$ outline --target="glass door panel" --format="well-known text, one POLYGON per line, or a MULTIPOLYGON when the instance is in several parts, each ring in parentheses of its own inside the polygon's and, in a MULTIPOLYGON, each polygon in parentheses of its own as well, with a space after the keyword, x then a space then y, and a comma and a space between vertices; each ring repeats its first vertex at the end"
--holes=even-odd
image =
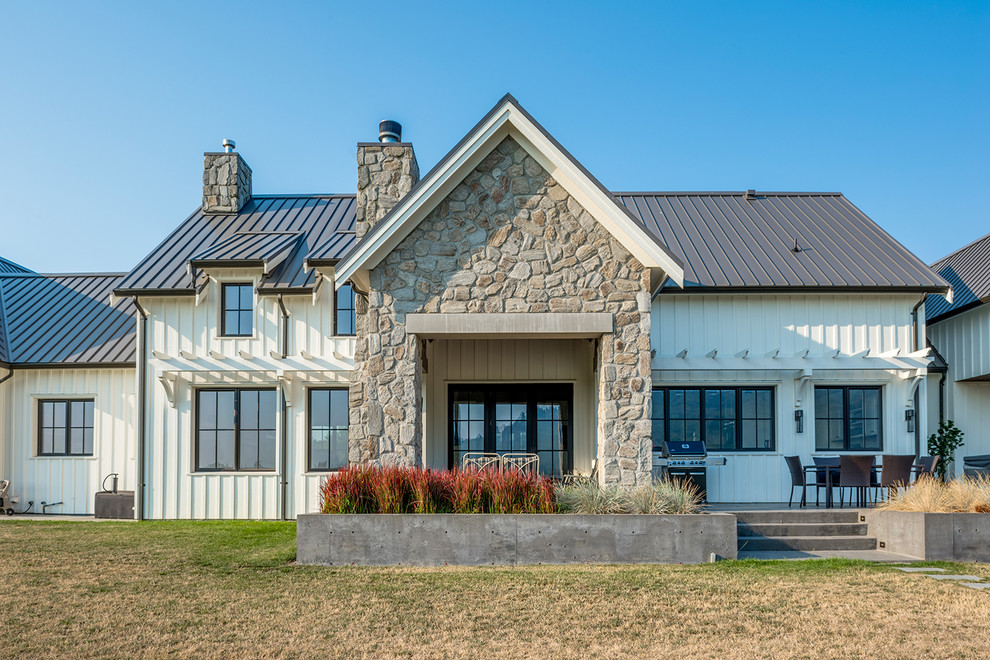
POLYGON ((485 452, 485 393, 477 390, 460 390, 452 392, 452 460, 453 466, 460 466, 463 455, 469 452, 485 452))

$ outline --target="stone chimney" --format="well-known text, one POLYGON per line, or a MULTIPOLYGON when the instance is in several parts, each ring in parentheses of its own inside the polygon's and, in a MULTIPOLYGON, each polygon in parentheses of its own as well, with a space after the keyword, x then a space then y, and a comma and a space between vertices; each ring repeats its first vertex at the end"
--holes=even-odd
POLYGON ((401 142, 401 125, 397 122, 385 120, 380 123, 379 142, 357 144, 358 180, 357 184, 356 235, 359 240, 393 208, 396 203, 409 192, 419 179, 419 170, 412 144, 401 142))
POLYGON ((234 151, 235 144, 233 140, 223 139, 224 152, 204 152, 203 197, 202 207, 205 214, 231 214, 239 212, 252 196, 252 170, 240 155, 234 151))

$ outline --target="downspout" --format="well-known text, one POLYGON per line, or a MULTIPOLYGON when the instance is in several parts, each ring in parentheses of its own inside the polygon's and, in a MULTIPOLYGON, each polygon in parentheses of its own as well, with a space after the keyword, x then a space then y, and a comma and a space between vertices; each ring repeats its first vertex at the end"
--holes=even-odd
MULTIPOLYGON (((288 489, 287 444, 288 439, 287 422, 288 418, 287 409, 287 399, 288 381, 283 380, 281 390, 282 397, 280 432, 280 451, 281 479, 280 518, 286 521, 288 513, 287 500, 288 489)), ((281 348, 280 353, 284 360, 288 356, 288 342, 289 314, 284 304, 282 293, 278 294, 276 299, 282 316, 281 348)))
POLYGON ((911 312, 912 322, 912 347, 911 352, 919 351, 921 347, 921 343, 919 339, 918 309, 922 306, 926 300, 927 294, 925 294, 917 304, 913 307, 911 312))
POLYGON ((14 372, 13 368, 9 365, 2 365, 8 369, 8 373, 1 378, 0 379, 0 384, 1 384, 11 378, 14 372))
POLYGON ((146 358, 147 324, 148 312, 140 304, 136 295, 133 300, 138 313, 137 324, 137 344, 136 367, 138 383, 136 446, 135 453, 137 473, 137 485, 135 491, 135 512, 137 520, 144 520, 145 471, 144 466, 146 392, 146 358))

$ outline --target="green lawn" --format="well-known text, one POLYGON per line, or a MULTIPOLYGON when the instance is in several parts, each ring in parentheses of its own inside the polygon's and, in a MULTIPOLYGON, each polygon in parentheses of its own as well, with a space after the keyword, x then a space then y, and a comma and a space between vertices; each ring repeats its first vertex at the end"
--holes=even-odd
MULTIPOLYGON (((0 545, 4 552, 4 621, 0 629, 0 649, 5 657, 392 657, 538 658, 693 657, 986 657, 990 636, 990 594, 866 563, 833 560, 808 562, 728 562, 697 566, 598 566, 491 568, 390 569, 295 567, 295 523, 197 522, 100 523, 0 521, 0 545)), ((943 565, 954 570, 990 577, 990 565, 943 565)))

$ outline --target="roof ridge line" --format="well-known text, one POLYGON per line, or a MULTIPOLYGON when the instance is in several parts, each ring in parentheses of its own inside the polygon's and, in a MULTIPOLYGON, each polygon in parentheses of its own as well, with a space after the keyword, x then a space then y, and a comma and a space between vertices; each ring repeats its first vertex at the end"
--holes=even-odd
POLYGON ((13 277, 19 278, 36 277, 43 277, 47 278, 52 277, 122 277, 127 275, 127 272, 89 272, 41 273, 32 272, 28 273, 0 273, 0 278, 13 277))
POLYGON ((279 198, 305 198, 328 197, 356 197, 356 193, 274 193, 270 194, 252 194, 251 199, 258 198, 272 199, 279 198))
POLYGON ((935 265, 947 260, 952 257, 970 248, 984 240, 990 238, 990 233, 985 235, 970 242, 945 256, 933 261, 930 267, 934 269, 935 265))
MULTIPOLYGON (((611 195, 626 196, 645 196, 649 195, 678 196, 745 196, 747 191, 610 191, 611 195)), ((756 197, 765 196, 844 196, 843 192, 825 191, 769 191, 755 190, 756 197)))

